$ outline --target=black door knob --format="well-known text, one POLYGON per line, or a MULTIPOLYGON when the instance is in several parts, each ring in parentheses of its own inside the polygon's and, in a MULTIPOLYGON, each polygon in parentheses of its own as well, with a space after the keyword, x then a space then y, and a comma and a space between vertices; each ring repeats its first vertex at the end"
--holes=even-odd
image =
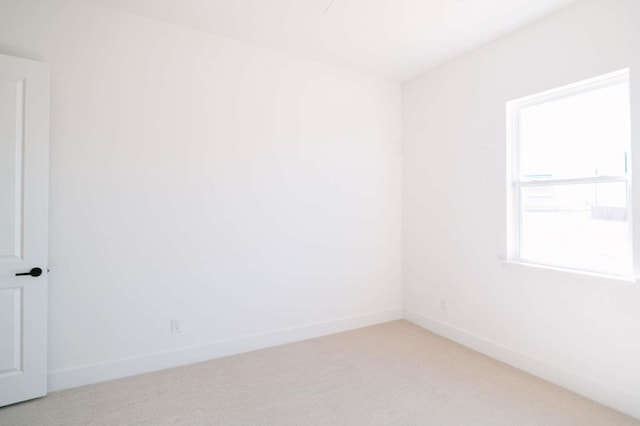
POLYGON ((43 272, 41 268, 33 268, 28 272, 14 274, 17 276, 28 276, 37 277, 43 274, 41 273, 43 272))

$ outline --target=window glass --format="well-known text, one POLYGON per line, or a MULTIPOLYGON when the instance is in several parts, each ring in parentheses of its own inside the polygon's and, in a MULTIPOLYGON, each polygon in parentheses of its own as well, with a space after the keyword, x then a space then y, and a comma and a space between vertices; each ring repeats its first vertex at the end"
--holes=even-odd
POLYGON ((545 265, 627 276, 633 276, 633 248, 631 232, 631 133, 629 79, 627 70, 515 101, 509 104, 513 126, 512 140, 513 150, 511 203, 512 215, 512 256, 518 260, 545 265))
POLYGON ((624 275, 631 275, 631 246, 627 205, 627 190, 625 182, 525 187, 521 189, 521 201, 522 205, 521 226, 520 257, 525 260, 558 266, 624 275))
POLYGON ((630 106, 628 83, 615 85, 522 108, 519 119, 520 155, 520 178, 525 179, 539 179, 578 178, 598 176, 620 176, 626 172, 630 148, 630 106))

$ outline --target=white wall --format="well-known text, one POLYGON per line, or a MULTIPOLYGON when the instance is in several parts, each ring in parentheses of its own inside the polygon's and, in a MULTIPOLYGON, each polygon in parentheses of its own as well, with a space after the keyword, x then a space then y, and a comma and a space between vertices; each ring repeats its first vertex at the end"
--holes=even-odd
POLYGON ((50 222, 50 388, 57 389, 247 350, 401 317, 400 85, 127 14, 77 1, 0 0, 0 52, 51 63, 52 75, 51 215, 50 222), (182 319, 183 333, 169 334, 171 317, 182 319))
POLYGON ((631 414, 640 418, 640 284, 514 266, 504 267, 501 260, 506 254, 506 216, 505 101, 627 67, 632 67, 635 143, 640 145, 640 3, 636 0, 585 0, 404 84, 403 90, 404 138, 403 186, 405 315, 408 319, 472 347, 631 414), (440 310, 440 298, 448 301, 448 311, 440 310))

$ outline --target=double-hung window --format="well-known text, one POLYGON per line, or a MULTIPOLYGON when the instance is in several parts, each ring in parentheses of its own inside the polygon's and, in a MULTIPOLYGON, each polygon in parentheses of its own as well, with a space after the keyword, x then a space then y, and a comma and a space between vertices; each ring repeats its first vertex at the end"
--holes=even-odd
POLYGON ((631 140, 629 74, 627 69, 618 72, 509 102, 507 108, 509 159, 508 173, 509 223, 509 259, 513 261, 583 271, 630 277, 633 273, 631 186, 631 140))

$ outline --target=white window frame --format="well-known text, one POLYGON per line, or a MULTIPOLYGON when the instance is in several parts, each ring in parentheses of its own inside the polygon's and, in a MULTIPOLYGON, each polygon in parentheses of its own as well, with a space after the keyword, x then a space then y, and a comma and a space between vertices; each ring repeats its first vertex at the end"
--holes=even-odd
POLYGON ((508 225, 507 234, 507 263, 512 263, 614 278, 637 281, 634 277, 638 275, 638 268, 639 262, 636 248, 640 247, 636 242, 634 236, 633 194, 632 185, 633 143, 632 139, 627 166, 627 174, 619 176, 602 176, 583 178, 549 179, 521 179, 519 168, 520 160, 519 127, 520 111, 525 108, 599 89, 622 83, 630 84, 630 73, 628 68, 618 71, 507 102, 507 221, 508 225), (596 270, 580 269, 560 264, 553 264, 541 263, 520 257, 520 242, 522 226, 521 209, 521 189, 529 187, 580 184, 612 183, 621 182, 626 183, 627 193, 627 199, 628 237, 632 252, 632 268, 634 276, 620 275, 614 275, 596 270))

